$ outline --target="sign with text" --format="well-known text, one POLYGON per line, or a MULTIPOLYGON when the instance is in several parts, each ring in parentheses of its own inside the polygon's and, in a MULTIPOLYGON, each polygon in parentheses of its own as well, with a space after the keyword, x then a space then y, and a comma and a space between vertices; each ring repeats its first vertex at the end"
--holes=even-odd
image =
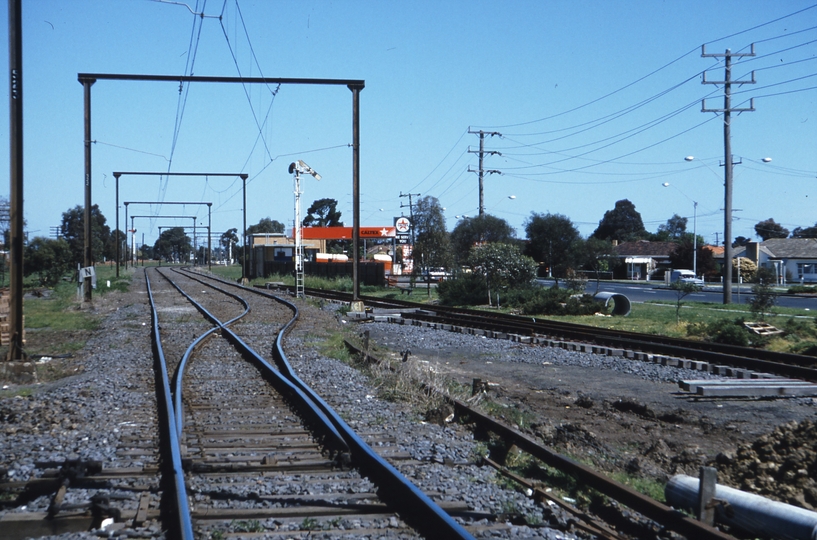
MULTIPOLYGON (((304 227, 302 230, 302 238, 306 240, 351 240, 353 237, 353 227, 304 227)), ((359 238, 376 239, 394 238, 396 235, 395 227, 383 226, 385 227, 360 227, 359 238)))
POLYGON ((411 223, 409 219, 403 216, 395 218, 395 227, 397 235, 408 235, 411 230, 411 223))

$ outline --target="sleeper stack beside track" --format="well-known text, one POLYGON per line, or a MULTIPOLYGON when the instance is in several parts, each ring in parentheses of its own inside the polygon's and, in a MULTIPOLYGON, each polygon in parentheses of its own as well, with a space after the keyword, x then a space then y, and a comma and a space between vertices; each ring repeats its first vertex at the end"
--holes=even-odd
MULTIPOLYGON (((269 351, 279 330, 290 324, 295 307, 271 298, 253 302, 253 310, 245 299, 221 286, 166 270, 152 270, 149 284, 158 315, 159 349, 165 352, 167 379, 173 381, 173 405, 164 408, 172 417, 165 426, 179 438, 175 444, 172 435, 164 438, 165 445, 178 444, 178 459, 168 454, 165 463, 181 462, 187 482, 166 483, 166 513, 173 522, 189 500, 189 524, 182 515, 176 525, 169 525, 175 534, 200 536, 239 531, 291 538, 319 534, 347 538, 385 533, 402 537, 470 538, 470 534, 365 445, 329 408, 291 373, 284 379, 286 361, 283 352, 260 354, 252 349, 269 351), (193 306, 210 320, 209 328, 189 308, 193 306), (278 356, 276 368, 264 356, 278 356)), ((177 474, 167 470, 165 477, 177 474)))

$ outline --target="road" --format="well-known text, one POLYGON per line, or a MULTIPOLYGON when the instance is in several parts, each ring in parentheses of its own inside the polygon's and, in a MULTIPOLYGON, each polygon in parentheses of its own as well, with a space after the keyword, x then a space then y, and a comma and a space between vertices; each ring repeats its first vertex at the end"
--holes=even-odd
MULTIPOLYGON (((662 283, 633 282, 629 283, 601 281, 599 291, 613 292, 625 295, 632 302, 656 301, 663 302, 677 302, 677 296, 675 292, 669 289, 662 283)), ((780 295, 777 299, 777 306, 799 309, 814 312, 817 317, 817 296, 780 295)), ((721 285, 706 285, 702 291, 688 295, 684 301, 691 301, 717 303, 722 303, 723 294, 721 285)), ((732 297, 732 303, 747 304, 752 296, 751 286, 744 285, 739 289, 733 286, 732 297)), ((587 293, 594 293, 596 289, 595 281, 590 280, 587 285, 587 293)), ((553 282, 549 280, 537 280, 545 286, 550 286, 553 282)))

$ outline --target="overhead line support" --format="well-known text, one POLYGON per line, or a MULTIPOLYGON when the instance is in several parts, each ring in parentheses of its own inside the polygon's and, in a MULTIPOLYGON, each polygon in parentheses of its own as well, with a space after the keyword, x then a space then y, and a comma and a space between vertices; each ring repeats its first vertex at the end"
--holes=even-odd
POLYGON ((754 111, 753 99, 750 99, 750 108, 733 108, 731 104, 731 85, 755 84, 754 70, 750 81, 732 81, 731 76, 732 57, 740 57, 755 56, 754 44, 752 44, 750 53, 732 53, 730 49, 726 49, 725 53, 707 53, 703 44, 701 57, 723 57, 725 61, 725 75, 723 81, 706 81, 706 71, 703 75, 702 84, 711 84, 722 85, 724 89, 724 105, 722 109, 708 109, 703 99, 701 112, 723 113, 724 123, 724 184, 725 188, 724 227, 723 299, 723 304, 730 304, 732 296, 732 202, 733 180, 733 160, 731 148, 731 112, 750 112, 754 111))
MULTIPOLYGON (((474 171, 468 168, 468 172, 476 172, 478 173, 479 183, 479 216, 484 215, 484 176, 485 172, 483 166, 483 159, 485 154, 494 155, 501 155, 501 153, 497 151, 484 151, 484 141, 485 135, 496 136, 501 136, 501 133, 497 132, 486 132, 482 130, 477 131, 473 131, 469 128, 468 133, 474 134, 478 134, 480 139, 480 146, 478 152, 471 151, 469 146, 468 153, 477 153, 479 156, 479 169, 474 171)), ((487 173, 500 173, 500 171, 495 170, 491 170, 487 173)))
MULTIPOLYGON (((365 87, 365 80, 356 79, 275 78, 259 77, 182 76, 176 75, 167 75, 79 73, 78 80, 85 88, 86 99, 85 103, 86 129, 86 161, 85 166, 86 188, 86 198, 90 199, 91 168, 90 153, 91 136, 90 123, 90 85, 99 80, 132 81, 230 83, 247 84, 281 84, 346 86, 352 93, 352 131, 353 141, 352 145, 353 209, 353 246, 356 251, 360 243, 359 232, 360 227, 359 220, 360 150, 360 93, 365 87)), ((359 256, 353 257, 353 307, 362 308, 362 303, 359 299, 359 256)), ((246 270, 248 261, 246 254, 246 177, 242 177, 244 184, 244 229, 245 235, 244 258, 242 283, 247 283, 246 270)), ((86 206, 86 224, 90 223, 89 200, 86 206)), ((86 243, 90 240, 90 234, 86 234, 86 243)), ((88 290, 87 299, 92 299, 88 290)))

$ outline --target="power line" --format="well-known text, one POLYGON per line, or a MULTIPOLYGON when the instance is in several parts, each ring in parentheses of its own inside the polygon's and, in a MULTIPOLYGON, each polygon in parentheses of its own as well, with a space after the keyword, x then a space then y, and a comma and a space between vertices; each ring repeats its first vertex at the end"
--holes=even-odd
POLYGON ((723 53, 707 53, 703 45, 701 57, 720 57, 725 59, 724 81, 707 81, 704 73, 702 84, 714 84, 723 86, 724 98, 724 105, 722 109, 707 109, 705 100, 702 100, 702 112, 722 113, 724 121, 724 168, 725 188, 724 229, 724 259, 723 298, 723 305, 731 303, 732 260, 731 236, 732 220, 732 179, 733 157, 731 151, 731 112, 748 112, 755 111, 752 100, 749 108, 736 108, 731 105, 731 85, 755 84, 754 71, 750 81, 742 80, 733 81, 731 75, 731 66, 733 57, 755 56, 754 45, 752 45, 750 53, 733 53, 728 49, 723 53))
POLYGON ((468 172, 474 172, 478 174, 479 184, 479 214, 480 216, 484 215, 484 176, 486 172, 489 174, 498 174, 501 172, 497 170, 491 170, 485 171, 483 167, 483 162, 485 154, 492 155, 502 155, 497 151, 486 151, 484 148, 484 140, 486 135, 490 135, 492 137, 497 136, 502 137, 501 133, 497 132, 486 132, 482 130, 476 131, 472 131, 469 127, 468 132, 470 134, 478 134, 480 143, 479 150, 480 151, 472 152, 469 147, 468 153, 478 153, 479 157, 479 169, 475 171, 472 171, 469 166, 468 172))

